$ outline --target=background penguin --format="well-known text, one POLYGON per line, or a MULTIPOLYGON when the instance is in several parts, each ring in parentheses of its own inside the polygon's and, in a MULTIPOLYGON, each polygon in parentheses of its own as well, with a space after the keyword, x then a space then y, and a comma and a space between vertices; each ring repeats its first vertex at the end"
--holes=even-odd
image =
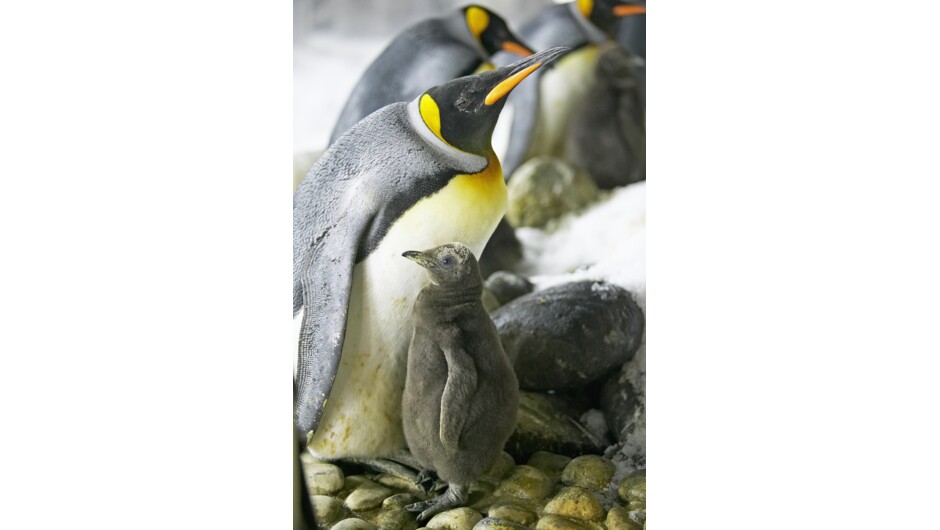
POLYGON ((304 307, 300 331, 295 422, 303 432, 314 431, 307 448, 320 458, 371 458, 392 455, 406 448, 400 409, 405 378, 406 354, 411 332, 410 308, 427 280, 422 272, 401 258, 403 251, 459 241, 478 254, 507 208, 507 194, 500 166, 490 144, 492 132, 508 93, 527 76, 563 53, 565 48, 551 48, 509 66, 458 79, 430 89, 410 103, 393 103, 366 117, 338 139, 313 166, 294 195, 294 314, 304 307))
POLYGON ((631 69, 636 66, 635 57, 613 43, 602 44, 596 66, 595 81, 581 101, 573 103, 573 111, 565 137, 564 156, 572 164, 587 171, 600 189, 608 189, 645 179, 645 113, 641 93, 641 81, 632 75, 631 69))
POLYGON ((485 7, 469 4, 443 17, 424 20, 400 32, 368 68, 352 91, 332 132, 330 144, 361 119, 389 103, 409 101, 421 94, 425 89, 475 72, 495 53, 501 50, 524 58, 532 53, 510 30, 503 19, 485 7))
MULTIPOLYGON (((565 138, 574 103, 583 101, 594 81, 599 52, 597 45, 612 39, 615 24, 619 18, 645 13, 645 7, 638 3, 619 0, 578 0, 570 3, 550 6, 523 26, 519 32, 527 42, 536 47, 567 46, 573 50, 562 58, 550 69, 542 70, 535 78, 515 92, 511 100, 513 111, 507 150, 502 161, 507 177, 529 158, 541 155, 561 156, 564 150, 565 138)), ((498 62, 506 61, 505 57, 499 57, 498 62)))
POLYGON ((423 521, 440 512, 463 504, 467 499, 470 484, 491 467, 515 428, 519 395, 517 379, 500 341, 497 331, 482 303, 482 281, 476 259, 469 249, 456 242, 422 252, 410 250, 402 255, 424 267, 431 283, 421 291, 414 305, 414 332, 408 352, 407 375, 402 403, 404 432, 409 448, 416 459, 426 468, 434 469, 440 478, 448 482, 449 488, 445 494, 430 500, 407 506, 407 510, 421 512, 418 519, 423 521))

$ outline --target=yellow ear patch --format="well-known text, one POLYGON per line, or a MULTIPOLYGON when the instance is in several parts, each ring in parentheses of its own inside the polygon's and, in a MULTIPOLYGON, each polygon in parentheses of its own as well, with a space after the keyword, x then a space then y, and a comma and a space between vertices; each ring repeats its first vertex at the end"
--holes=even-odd
POLYGON ((466 19, 468 27, 474 37, 479 38, 483 31, 485 31, 489 24, 489 15, 485 10, 479 7, 474 6, 467 9, 466 14, 466 19))
POLYGON ((441 140, 450 145, 441 135, 441 127, 440 110, 437 104, 430 95, 424 93, 419 102, 419 112, 424 122, 433 133, 441 140))
POLYGON ((594 0, 577 0, 577 4, 579 9, 583 16, 589 18, 593 8, 594 0))

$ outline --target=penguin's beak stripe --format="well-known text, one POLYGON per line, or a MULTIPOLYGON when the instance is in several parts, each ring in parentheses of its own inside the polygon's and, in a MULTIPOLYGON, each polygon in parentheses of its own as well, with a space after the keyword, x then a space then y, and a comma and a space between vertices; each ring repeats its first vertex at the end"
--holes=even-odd
POLYGON ((644 6, 628 5, 616 5, 613 10, 615 16, 619 17, 642 14, 646 13, 644 6))
POLYGON ((491 105, 504 97, 531 73, 540 67, 542 63, 538 62, 510 76, 495 86, 487 95, 484 101, 485 105, 491 105))
POLYGON ((504 51, 518 55, 522 57, 526 57, 531 56, 533 52, 524 46, 515 42, 507 41, 503 43, 502 48, 504 51))

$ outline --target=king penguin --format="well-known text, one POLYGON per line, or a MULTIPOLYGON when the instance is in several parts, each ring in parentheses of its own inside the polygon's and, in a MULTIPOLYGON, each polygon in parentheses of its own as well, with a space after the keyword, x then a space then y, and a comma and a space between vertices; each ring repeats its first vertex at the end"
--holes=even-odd
POLYGON ((531 80, 514 93, 510 102, 513 111, 508 143, 503 161, 503 167, 507 177, 525 161, 535 156, 544 155, 560 156, 565 150, 565 136, 574 104, 583 100, 593 84, 599 53, 598 45, 612 39, 617 21, 623 17, 645 13, 645 6, 638 2, 621 0, 577 0, 571 3, 551 5, 521 27, 519 32, 525 41, 536 47, 567 46, 572 51, 556 62, 551 69, 545 69, 536 74, 531 80))
POLYGON ((533 53, 510 30, 505 21, 491 10, 478 5, 469 5, 451 12, 443 17, 426 19, 401 31, 366 70, 351 93, 332 132, 330 144, 361 119, 389 103, 411 101, 428 87, 442 84, 458 77, 469 75, 481 69, 492 69, 487 61, 495 52, 502 51, 525 58, 533 53))
POLYGON ((429 89, 410 102, 393 103, 366 117, 341 136, 310 169, 294 196, 294 314, 303 309, 298 346, 296 424, 305 433, 312 430, 307 449, 322 459, 371 459, 392 456, 405 450, 401 411, 413 303, 427 281, 426 275, 400 255, 413 248, 429 248, 456 241, 479 254, 508 206, 501 166, 491 146, 491 135, 507 96, 523 79, 567 50, 560 46, 543 51, 511 65, 457 79, 429 89))

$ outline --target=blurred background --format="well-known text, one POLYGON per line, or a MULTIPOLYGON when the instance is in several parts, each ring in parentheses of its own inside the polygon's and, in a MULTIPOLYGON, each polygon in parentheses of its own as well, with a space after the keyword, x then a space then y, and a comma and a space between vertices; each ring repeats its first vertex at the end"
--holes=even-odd
MULTIPOLYGON (((350 91, 364 70, 397 32, 422 19, 439 15, 458 6, 474 3, 470 1, 441 0, 381 1, 377 0, 294 0, 294 95, 294 152, 316 151, 325 148, 334 124, 350 91)), ((551 4, 552 0, 490 0, 479 2, 504 16, 512 27, 516 28, 532 16, 542 7, 551 4)))

